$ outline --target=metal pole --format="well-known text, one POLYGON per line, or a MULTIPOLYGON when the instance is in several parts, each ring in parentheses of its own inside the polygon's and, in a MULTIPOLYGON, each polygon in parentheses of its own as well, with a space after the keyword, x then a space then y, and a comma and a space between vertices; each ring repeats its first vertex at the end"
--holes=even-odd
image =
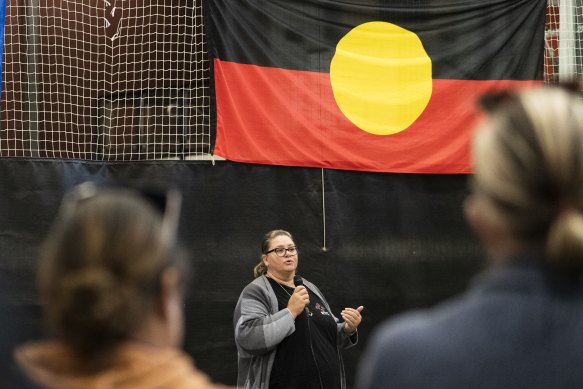
POLYGON ((39 140, 39 96, 37 87, 38 83, 37 78, 38 60, 40 56, 40 18, 39 14, 40 0, 27 0, 26 15, 27 43, 27 67, 28 87, 27 91, 28 111, 28 127, 30 138, 30 151, 32 157, 40 157, 39 140))
POLYGON ((559 6, 560 19, 559 20, 559 81, 566 81, 574 79, 576 73, 575 54, 575 23, 574 13, 575 5, 573 0, 561 0, 559 6))

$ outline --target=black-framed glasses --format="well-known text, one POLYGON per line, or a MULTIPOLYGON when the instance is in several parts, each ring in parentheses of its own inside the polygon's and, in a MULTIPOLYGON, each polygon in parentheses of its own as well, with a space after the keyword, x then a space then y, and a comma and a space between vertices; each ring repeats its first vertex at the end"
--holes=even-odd
POLYGON ((296 246, 295 246, 287 248, 279 247, 270 250, 265 253, 266 255, 272 252, 274 252, 277 256, 282 257, 283 257, 288 253, 291 255, 296 255, 298 251, 296 246))

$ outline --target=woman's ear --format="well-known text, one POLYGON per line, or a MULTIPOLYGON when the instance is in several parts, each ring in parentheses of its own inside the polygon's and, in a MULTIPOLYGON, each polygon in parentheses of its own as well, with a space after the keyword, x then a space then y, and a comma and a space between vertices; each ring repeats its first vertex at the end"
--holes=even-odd
POLYGON ((492 218, 487 215, 483 203, 474 195, 469 195, 464 202, 464 213, 468 224, 486 248, 491 254, 501 254, 511 248, 511 240, 504 231, 497 227, 492 218))
POLYGON ((463 205, 464 215, 466 220, 468 224, 477 235, 481 235, 478 233, 480 223, 477 206, 476 204, 476 200, 474 195, 470 195, 464 200, 463 205))
POLYGON ((161 304, 161 317, 164 324, 164 330, 166 338, 166 344, 173 347, 178 347, 182 341, 183 333, 183 301, 179 283, 180 283, 180 274, 176 268, 168 268, 163 273, 161 277, 161 294, 160 298, 161 304))
POLYGON ((169 315, 169 309, 179 293, 179 274, 177 269, 171 267, 164 270, 161 276, 161 291, 160 295, 161 309, 161 314, 163 318, 167 319, 169 315))
POLYGON ((493 228, 484 216, 484 211, 475 195, 470 195, 465 200, 463 205, 465 218, 467 222, 473 231, 484 244, 488 246, 494 237, 495 234, 493 228))
POLYGON ((488 221, 486 217, 484 217, 484 211, 475 195, 469 195, 464 202, 464 211, 465 217, 470 227, 482 242, 487 246, 495 239, 494 235, 495 235, 493 228, 488 221))

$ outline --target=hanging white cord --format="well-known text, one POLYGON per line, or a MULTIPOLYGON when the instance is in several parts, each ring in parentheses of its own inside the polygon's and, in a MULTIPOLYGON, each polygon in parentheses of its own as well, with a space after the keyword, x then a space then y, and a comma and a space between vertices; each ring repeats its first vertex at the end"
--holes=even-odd
POLYGON ((322 208, 323 230, 323 242, 322 251, 325 252, 327 251, 326 242, 326 221, 325 200, 325 191, 324 174, 324 170, 322 167, 321 171, 322 191, 322 208))

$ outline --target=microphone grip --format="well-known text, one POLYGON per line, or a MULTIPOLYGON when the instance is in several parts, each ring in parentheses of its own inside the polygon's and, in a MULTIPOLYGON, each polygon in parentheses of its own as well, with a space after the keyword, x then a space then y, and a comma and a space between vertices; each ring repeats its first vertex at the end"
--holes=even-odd
MULTIPOLYGON (((295 275, 297 276, 294 276, 294 284, 296 287, 299 286, 303 286, 303 279, 299 275, 295 275)), ((312 314, 306 304, 305 309, 304 307, 307 317, 312 316, 312 314)))

